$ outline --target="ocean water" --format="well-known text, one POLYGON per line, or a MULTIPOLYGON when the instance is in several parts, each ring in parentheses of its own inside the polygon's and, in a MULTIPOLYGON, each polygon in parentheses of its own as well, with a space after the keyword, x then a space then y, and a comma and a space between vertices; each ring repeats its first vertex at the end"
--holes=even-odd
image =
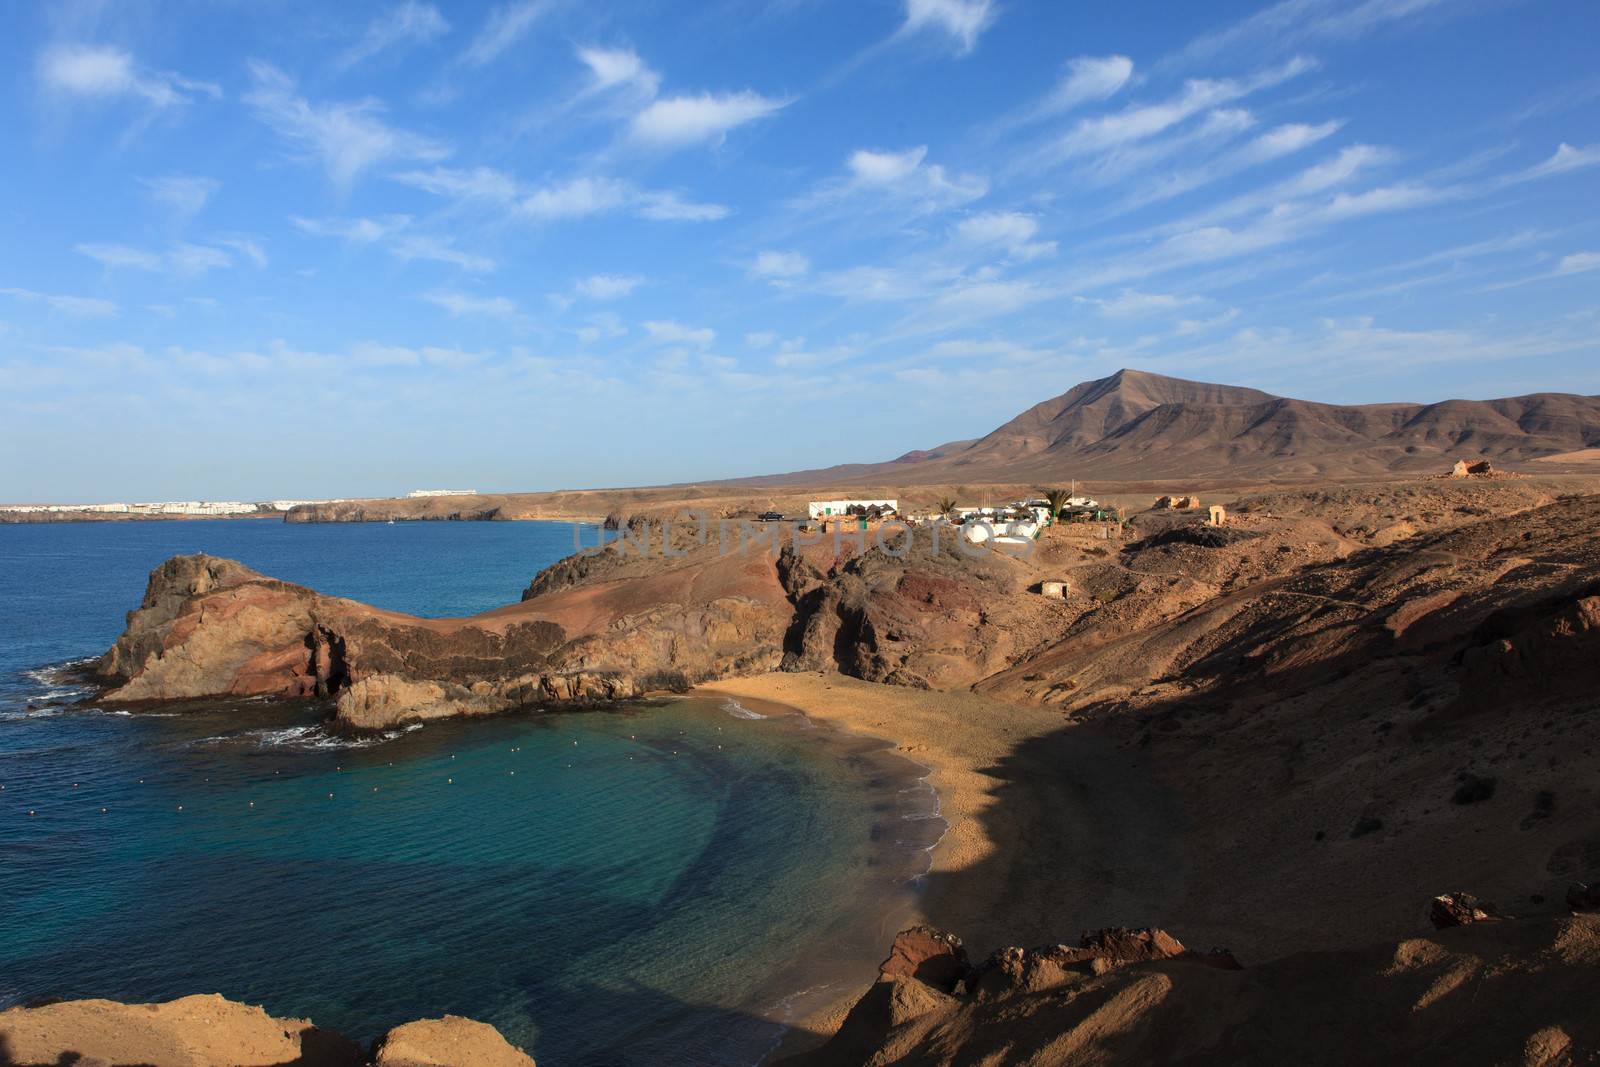
POLYGON ((152 567, 174 553, 203 550, 330 592, 425 616, 473 612, 514 600, 537 569, 572 550, 568 524, 502 523, 292 526, 268 521, 0 526, 0 1006, 54 996, 154 1000, 211 991, 368 1039, 401 1021, 449 1012, 489 1021, 548 1067, 576 1064, 751 1064, 779 1034, 784 1016, 869 971, 907 910, 926 851, 942 829, 917 769, 876 744, 814 729, 808 721, 700 696, 600 711, 519 714, 350 736, 329 727, 324 708, 263 701, 204 703, 150 713, 108 713, 78 704, 87 691, 73 667, 113 641, 152 567))

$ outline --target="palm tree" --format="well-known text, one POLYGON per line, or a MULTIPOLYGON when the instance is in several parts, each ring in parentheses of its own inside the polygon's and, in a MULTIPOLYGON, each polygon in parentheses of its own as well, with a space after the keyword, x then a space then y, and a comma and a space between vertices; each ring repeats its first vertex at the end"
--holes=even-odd
POLYGON ((1040 490, 1040 495, 1045 499, 1049 506, 1051 518, 1054 519, 1059 517, 1062 510, 1067 506, 1071 496, 1068 490, 1057 488, 1040 490))
POLYGON ((936 503, 937 512, 942 516, 947 516, 951 514, 957 506, 957 501, 953 498, 949 496, 941 496, 936 503))

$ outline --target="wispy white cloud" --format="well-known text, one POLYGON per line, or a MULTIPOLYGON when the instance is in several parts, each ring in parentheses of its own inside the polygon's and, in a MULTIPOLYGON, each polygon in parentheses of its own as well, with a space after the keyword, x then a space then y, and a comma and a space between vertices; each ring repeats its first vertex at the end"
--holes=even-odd
POLYGON ((1136 318, 1159 314, 1171 313, 1201 302, 1199 297, 1159 293, 1149 293, 1125 288, 1114 298, 1094 301, 1099 307, 1101 314, 1113 318, 1136 318))
POLYGON ((675 191, 642 190, 621 179, 603 176, 584 176, 528 188, 511 175, 485 166, 466 170, 438 167, 425 171, 406 171, 393 176, 396 180, 432 194, 465 203, 477 202, 496 206, 516 217, 545 221, 578 219, 624 210, 651 221, 714 221, 726 217, 731 211, 721 204, 691 201, 675 191))
POLYGON ((490 257, 458 249, 449 240, 423 235, 408 235, 395 240, 390 247, 390 253, 402 262, 423 261, 432 261, 454 266, 471 273, 486 273, 494 271, 497 266, 496 261, 490 257))
POLYGON ((629 295, 645 281, 642 277, 635 275, 618 275, 596 274, 578 280, 574 285, 574 291, 579 295, 590 300, 605 301, 620 299, 629 295))
POLYGON ((1587 272, 1600 268, 1600 252, 1581 252, 1567 255, 1562 258, 1558 265, 1558 271, 1563 274, 1571 274, 1587 272))
POLYGON ((170 175, 152 178, 143 178, 139 180, 151 200, 168 209, 181 219, 190 219, 199 213, 220 188, 220 182, 210 177, 182 175, 170 175))
POLYGON ((656 99, 633 117, 629 134, 636 143, 653 148, 674 149, 723 138, 729 131, 751 122, 772 116, 788 104, 788 100, 766 97, 750 91, 720 94, 710 93, 656 99))
POLYGON ((810 291, 851 301, 903 301, 927 295, 927 287, 920 279, 906 272, 895 268, 864 265, 821 273, 809 285, 810 291))
POLYGON ((1133 203, 1140 206, 1183 194, 1210 183, 1265 163, 1302 151, 1336 133, 1344 125, 1341 121, 1331 120, 1320 124, 1292 123, 1279 125, 1258 135, 1235 149, 1216 156, 1201 165, 1167 176, 1133 198, 1133 203))
POLYGON ((519 201, 518 213, 533 219, 550 220, 581 218, 613 211, 627 204, 632 194, 628 183, 612 178, 580 177, 533 190, 519 201))
POLYGON ((260 242, 253 238, 233 235, 231 236, 221 236, 214 238, 215 243, 230 249, 249 260, 259 268, 265 268, 268 264, 268 257, 260 242))
POLYGON ((988 212, 969 216, 958 223, 954 230, 957 240, 966 245, 982 248, 1000 248, 1016 260, 1027 261, 1054 255, 1058 249, 1055 241, 1035 241, 1039 227, 1038 220, 1034 216, 1016 212, 988 212))
POLYGON ((38 59, 37 73, 45 88, 59 94, 89 98, 137 97, 155 108, 166 108, 186 101, 198 94, 221 98, 221 88, 214 83, 192 80, 172 72, 153 71, 140 67, 127 51, 113 47, 78 44, 60 44, 45 50, 38 59))
POLYGON ((231 267, 233 262, 231 257, 220 249, 196 244, 180 243, 172 248, 165 257, 172 270, 179 274, 191 276, 198 276, 211 270, 231 267))
POLYGON ((578 58, 589 69, 591 77, 590 92, 601 91, 625 86, 634 88, 647 97, 654 97, 659 89, 660 76, 647 65, 635 51, 624 48, 581 47, 577 49, 578 58))
POLYGON ((574 331, 579 340, 586 344, 593 344, 603 340, 612 340, 627 335, 628 330, 619 317, 612 312, 603 312, 590 317, 586 325, 578 328, 574 331))
POLYGON ((415 170, 398 173, 392 176, 395 180, 438 196, 461 200, 510 201, 518 195, 520 186, 514 178, 492 168, 480 166, 468 169, 437 167, 424 171, 415 170))
POLYGON ((1121 54, 1096 57, 1079 57, 1069 60, 1055 86, 1042 98, 1011 114, 1002 117, 993 123, 988 132, 993 136, 1064 114, 1087 104, 1108 100, 1131 81, 1134 70, 1133 60, 1121 54))
POLYGON ((159 254, 118 244, 88 243, 80 243, 73 249, 80 254, 88 257, 111 269, 135 269, 151 271, 161 270, 163 260, 159 254))
POLYGON ((807 257, 800 253, 789 251, 766 250, 759 253, 749 267, 749 271, 753 276, 778 281, 794 278, 806 274, 810 268, 810 263, 807 257))
POLYGON ((706 222, 719 220, 728 216, 731 210, 725 205, 687 200, 678 193, 669 191, 647 191, 636 194, 634 210, 642 218, 658 221, 675 221, 706 222))
POLYGON ((825 181, 792 205, 802 212, 864 196, 886 201, 900 211, 915 214, 933 213, 969 203, 986 195, 989 189, 987 178, 969 174, 951 174, 941 165, 926 162, 928 147, 919 145, 905 150, 858 149, 846 159, 846 177, 825 181))
POLYGON ((1563 142, 1549 159, 1510 176, 1507 182, 1514 183, 1540 179, 1600 165, 1600 145, 1577 148, 1563 142))
POLYGON ((359 40, 340 57, 340 64, 347 67, 356 65, 392 48, 415 44, 426 44, 448 33, 451 26, 435 5, 417 0, 403 0, 374 18, 359 40))
POLYGON ((672 320, 653 320, 644 322, 643 326, 649 338, 654 342, 662 344, 689 344, 701 347, 707 347, 715 341, 716 331, 708 327, 693 328, 672 320))
POLYGON ((361 217, 350 219, 313 219, 300 216, 290 216, 291 223, 304 232, 315 236, 334 237, 355 243, 373 243, 391 236, 410 226, 413 219, 408 215, 391 215, 378 218, 361 217))
POLYGON ((336 186, 348 188, 362 172, 378 164, 405 161, 437 162, 449 156, 452 150, 444 143, 391 126, 382 119, 383 104, 372 98, 351 102, 313 103, 297 93, 293 79, 274 66, 254 60, 249 65, 255 87, 243 98, 259 120, 292 145, 298 154, 321 165, 336 186))
POLYGON ((556 6, 552 0, 518 0, 518 2, 504 3, 492 9, 485 23, 468 47, 462 58, 465 63, 474 66, 483 66, 492 62, 517 43, 556 6))
POLYGON ((1489 292, 1515 288, 1523 285, 1584 274, 1600 269, 1600 252, 1582 251, 1563 256, 1552 269, 1500 283, 1479 288, 1476 292, 1489 292))
POLYGON ((52 311, 78 318, 95 318, 116 317, 120 312, 118 305, 106 299, 66 295, 41 293, 23 288, 0 288, 0 293, 27 303, 43 304, 52 311))
POLYGON ((1245 79, 1199 79, 1188 81, 1177 94, 1156 103, 1131 105, 1113 113, 1081 119, 1043 153, 1045 163, 1057 163, 1076 157, 1111 151, 1155 136, 1200 114, 1241 99, 1261 90, 1301 75, 1315 66, 1314 60, 1297 56, 1280 66, 1245 79))
POLYGON ((1056 86, 1040 105, 1038 111, 1042 114, 1058 114, 1075 108, 1083 104, 1107 99, 1124 87, 1132 77, 1134 65, 1130 58, 1119 54, 1101 57, 1080 57, 1069 61, 1065 72, 1056 86))
POLYGON ((1405 22, 1430 11, 1463 6, 1458 0, 1283 0, 1220 31, 1208 33, 1193 41, 1171 61, 1182 65, 1207 60, 1226 54, 1246 54, 1254 57, 1266 52, 1283 52, 1322 42, 1355 40, 1389 25, 1405 22))
POLYGON ((453 317, 484 317, 504 319, 514 318, 519 311, 513 301, 503 296, 481 297, 457 292, 435 291, 423 295, 424 300, 444 309, 453 317))
POLYGON ((929 31, 936 32, 948 38, 962 55, 971 53, 975 48, 981 35, 993 22, 998 12, 992 0, 904 0, 905 6, 901 34, 913 34, 929 31))
POLYGON ((1012 280, 962 281, 941 292, 934 302, 934 310, 954 313, 957 318, 937 324, 943 329, 971 319, 1011 313, 1053 295, 1049 290, 1032 281, 1012 280))
POLYGON ((94 243, 81 243, 73 247, 75 251, 100 263, 108 269, 133 269, 154 272, 164 272, 188 276, 198 276, 210 270, 231 267, 234 261, 227 253, 215 247, 186 243, 179 243, 162 253, 116 244, 94 243))
POLYGON ((380 245, 394 258, 404 263, 423 261, 444 263, 472 273, 489 273, 497 268, 497 262, 491 257, 457 248, 451 239, 412 232, 414 219, 409 215, 399 214, 376 218, 360 217, 345 219, 313 219, 292 215, 289 220, 298 229, 313 236, 339 239, 353 245, 380 245))

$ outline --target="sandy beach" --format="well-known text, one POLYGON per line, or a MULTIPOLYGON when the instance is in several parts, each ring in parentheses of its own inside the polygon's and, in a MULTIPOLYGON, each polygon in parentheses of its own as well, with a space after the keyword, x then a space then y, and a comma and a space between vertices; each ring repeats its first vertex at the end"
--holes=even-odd
MULTIPOLYGON (((830 727, 890 740, 899 752, 927 767, 949 829, 933 852, 925 889, 917 901, 917 919, 960 934, 977 959, 1004 945, 1052 942, 1100 926, 1153 923, 1170 895, 1176 859, 1174 806, 1133 756, 1090 730, 1066 727, 1059 711, 1008 704, 968 692, 942 693, 873 684, 837 675, 775 673, 720 681, 696 691, 730 696, 754 708, 764 702, 793 708, 830 727)), ((863 973, 860 988, 844 991, 836 1003, 801 1020, 781 1053, 798 1052, 837 1028, 846 1010, 876 976, 863 973)))

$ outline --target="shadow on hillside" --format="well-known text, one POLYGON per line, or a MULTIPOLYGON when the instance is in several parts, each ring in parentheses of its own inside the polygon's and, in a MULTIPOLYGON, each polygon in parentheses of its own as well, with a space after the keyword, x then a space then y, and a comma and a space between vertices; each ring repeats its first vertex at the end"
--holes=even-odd
POLYGON ((1075 939, 1080 931, 1108 926, 1157 924, 1185 890, 1185 865, 1180 846, 1184 816, 1174 796, 1155 782, 1142 756, 1089 729, 1067 727, 1023 741, 1012 753, 979 771, 993 779, 993 802, 977 815, 994 851, 971 867, 928 874, 924 904, 930 922, 962 936, 977 955, 1007 944, 1033 945, 1075 939))

